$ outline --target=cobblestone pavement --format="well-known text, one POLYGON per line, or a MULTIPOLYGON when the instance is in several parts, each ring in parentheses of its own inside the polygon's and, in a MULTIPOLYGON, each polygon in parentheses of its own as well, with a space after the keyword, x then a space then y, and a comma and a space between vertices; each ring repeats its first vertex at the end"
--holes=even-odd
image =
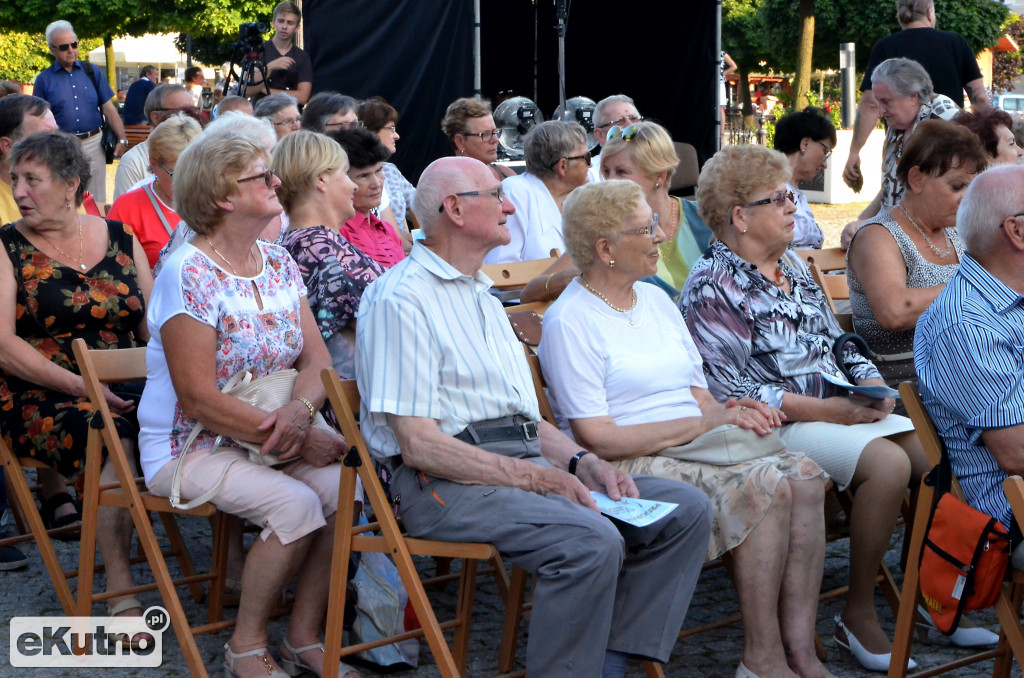
MULTIPOLYGON (((0 620, 3 626, 0 641, 0 677, 50 678, 105 675, 114 678, 125 676, 188 676, 188 671, 172 632, 165 638, 163 666, 156 670, 17 669, 10 666, 9 653, 10 618, 17 616, 60 615, 60 608, 38 553, 32 545, 22 548, 30 558, 30 566, 22 571, 0 572, 0 620)), ((743 637, 741 626, 737 624, 684 639, 678 643, 665 673, 670 677, 697 676, 732 678, 741 656, 743 637)), ((468 676, 496 676, 496 663, 504 606, 492 579, 482 579, 477 592, 472 632, 468 676)), ((724 569, 718 568, 703 574, 687 619, 688 627, 736 613, 736 598, 724 569)), ((817 629, 828 651, 827 666, 840 678, 866 675, 851 657, 840 650, 832 639, 832 618, 840 610, 841 600, 831 599, 819 605, 817 629)), ((847 565, 847 542, 830 542, 825 565, 825 590, 844 584, 847 565)), ((941 639, 923 645, 915 638, 913 655, 924 669, 966 652, 949 646, 941 639)), ((202 520, 182 520, 182 530, 191 544, 199 566, 209 561, 208 525, 202 520)), ((210 673, 220 676, 222 649, 229 632, 198 637, 199 645, 210 673)), ((439 676, 425 641, 421 646, 419 669, 391 674, 397 678, 439 676)), ((430 592, 438 610, 453 610, 456 585, 453 581, 447 588, 430 592)), ((955 675, 971 678, 991 675, 992 661, 957 671, 955 675)), ((65 565, 72 565, 77 557, 77 543, 56 543, 65 565)), ((876 600, 887 632, 891 633, 895 619, 879 593, 876 600)), ((892 568, 897 561, 900 539, 894 538, 886 558, 892 568)), ((992 627, 995 615, 988 611, 972 616, 978 623, 992 627)), ((286 623, 281 619, 271 622, 271 639, 279 639, 286 623)), ((205 615, 205 609, 186 596, 186 609, 205 615)), ((144 604, 161 604, 156 593, 142 595, 144 604)), ((523 662, 526 638, 520 637, 518 660, 523 662)), ((639 665, 630 669, 629 678, 643 676, 639 665)), ((138 577, 141 582, 147 576, 143 566, 138 566, 138 577)), ((371 670, 362 670, 365 677, 381 675, 371 670)), ((1022 675, 1015 663, 1012 676, 1022 675)))

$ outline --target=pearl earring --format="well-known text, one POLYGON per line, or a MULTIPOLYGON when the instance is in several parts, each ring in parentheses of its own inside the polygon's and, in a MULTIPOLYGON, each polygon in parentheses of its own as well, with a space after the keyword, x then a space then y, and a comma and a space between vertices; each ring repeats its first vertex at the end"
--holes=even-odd
POLYGON ((657 181, 654 187, 656 190, 661 188, 661 183, 657 181))

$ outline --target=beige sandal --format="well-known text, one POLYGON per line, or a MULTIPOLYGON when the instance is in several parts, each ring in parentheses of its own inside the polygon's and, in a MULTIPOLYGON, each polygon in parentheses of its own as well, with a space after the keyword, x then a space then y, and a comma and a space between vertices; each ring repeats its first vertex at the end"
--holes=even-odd
POLYGON ((240 678, 239 674, 235 671, 235 662, 236 660, 254 656, 260 658, 265 669, 267 678, 285 678, 290 675, 281 671, 276 669, 271 663, 269 657, 269 653, 266 647, 257 648, 246 652, 236 653, 231 650, 229 643, 225 643, 224 674, 227 678, 240 678))
MULTIPOLYGON (((323 654, 324 650, 324 643, 317 643, 299 648, 293 648, 285 636, 282 640, 284 649, 293 657, 289 660, 282 652, 281 659, 281 668, 290 676, 298 676, 308 672, 314 676, 318 675, 313 668, 301 661, 300 655, 304 652, 319 649, 323 654)), ((339 665, 338 678, 362 678, 360 673, 354 668, 341 661, 339 665)))

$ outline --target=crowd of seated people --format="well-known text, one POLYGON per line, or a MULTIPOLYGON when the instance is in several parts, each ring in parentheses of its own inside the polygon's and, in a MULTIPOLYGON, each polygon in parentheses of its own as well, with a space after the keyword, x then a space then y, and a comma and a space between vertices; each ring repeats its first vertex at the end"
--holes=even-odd
MULTIPOLYGON (((979 413, 966 406, 956 380, 940 370, 939 347, 971 353, 977 336, 986 347, 980 405, 1011 389, 1006 367, 1019 359, 1019 329, 984 312, 1010 308, 1024 290, 1013 254, 1024 249, 1014 190, 985 203, 1021 171, 986 167, 1020 162, 1009 115, 990 109, 955 115, 916 62, 893 58, 873 71, 873 92, 889 122, 881 195, 845 233, 854 324, 872 355, 839 340, 843 331, 795 247, 821 248, 826 240, 798 186, 826 168, 838 138, 825 114, 812 107, 779 120, 773 150, 758 146, 728 146, 704 163, 695 201, 669 193, 679 160, 669 129, 641 117, 632 99, 619 93, 599 102, 593 120, 600 153, 592 157, 582 125, 553 120, 534 126, 524 138, 524 174, 497 162, 499 136, 489 102, 479 97, 454 100, 439 121, 455 156, 435 160, 414 184, 389 160, 397 150, 399 112, 384 99, 320 91, 304 103, 284 90, 250 101, 233 95, 221 98, 204 130, 185 87, 160 84, 146 98, 144 112, 154 131, 120 160, 115 201, 105 219, 80 213, 90 171, 73 137, 47 127, 47 107, 22 106, 12 127, 0 102, 0 155, 10 193, 0 234, 8 256, 0 259, 0 436, 19 455, 44 461, 39 479, 47 527, 74 525, 81 518, 68 488, 80 480, 91 409, 69 345, 77 337, 99 349, 147 345, 148 380, 141 392, 105 391, 126 448, 138 451, 139 469, 152 493, 191 499, 216 490, 211 502, 233 516, 227 585, 239 604, 238 623, 224 649, 224 671, 231 676, 319 674, 341 456, 348 446, 340 434, 310 426, 325 401, 321 368, 357 381, 362 398, 361 427, 377 463, 388 468, 406 529, 416 537, 489 542, 538 578, 527 653, 529 675, 622 676, 630 659, 667 661, 705 561, 727 556, 743 619, 744 644, 735 675, 828 677, 813 645, 825 551, 826 481, 852 493, 847 593, 834 636, 865 670, 887 671, 892 644, 878 619, 873 588, 905 495, 928 468, 923 449, 895 399, 858 397, 822 376, 844 376, 859 385, 880 386, 917 378, 942 434, 954 439, 954 465, 971 502, 1007 522, 1008 506, 992 496, 1020 446, 1001 431, 1024 423, 1009 405, 979 413), (559 427, 542 422, 529 365, 481 266, 550 258, 554 249, 563 254, 521 291, 520 300, 550 302, 538 353, 559 427), (262 376, 296 369, 292 402, 268 413, 219 390, 239 370, 262 376), (659 523, 635 529, 599 518, 591 493, 667 500, 679 506, 659 523), (275 653, 266 622, 291 584, 292 617, 275 653), (277 468, 251 463, 242 442, 293 461, 277 468), (245 553, 241 520, 259 525, 260 533, 245 553), (748 458, 726 462, 708 449, 747 449, 748 458), (196 423, 205 431, 185 443, 196 423)), ((98 540, 110 592, 135 586, 128 560, 132 526, 127 512, 104 507, 99 513, 98 540)), ((968 626, 952 636, 958 645, 995 645, 996 634, 968 626)), ((142 614, 138 596, 112 598, 110 615, 142 614)), ((343 664, 339 678, 357 678, 359 672, 343 664)))

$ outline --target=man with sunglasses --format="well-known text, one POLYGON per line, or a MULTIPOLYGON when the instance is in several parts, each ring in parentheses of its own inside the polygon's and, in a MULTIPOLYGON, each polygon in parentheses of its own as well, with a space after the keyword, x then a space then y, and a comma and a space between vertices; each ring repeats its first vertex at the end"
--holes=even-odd
POLYGON ((34 86, 34 95, 49 102, 59 129, 72 134, 79 138, 84 153, 89 160, 92 172, 89 190, 98 203, 106 203, 106 155, 102 145, 102 127, 105 119, 117 137, 118 143, 114 150, 114 157, 120 157, 127 149, 127 142, 121 118, 113 101, 114 93, 100 70, 78 60, 78 40, 71 23, 61 20, 47 26, 45 35, 49 49, 55 60, 51 66, 37 75, 34 86))
POLYGON ((503 185, 504 190, 516 211, 508 218, 509 243, 497 247, 487 254, 485 263, 504 263, 548 258, 552 249, 565 250, 562 234, 561 203, 571 191, 587 182, 591 158, 586 145, 586 132, 577 122, 547 121, 531 129, 523 140, 526 173, 504 179, 503 185))
POLYGON ((357 330, 356 372, 362 401, 361 429, 372 454, 392 470, 391 490, 410 535, 423 538, 493 543, 507 560, 533 573, 537 580, 525 667, 530 677, 622 677, 628 657, 666 661, 674 645, 697 579, 690 572, 698 570, 710 532, 709 501, 698 489, 675 481, 628 475, 578 445, 552 425, 541 420, 529 364, 499 302, 487 292, 491 281, 479 271, 487 251, 510 240, 506 222, 515 212, 487 165, 468 157, 445 157, 430 164, 421 177, 413 205, 426 238, 403 260, 368 287, 361 300, 357 330), (591 491, 600 491, 616 501, 625 496, 658 499, 678 505, 667 517, 643 529, 613 522, 598 513, 591 491))
MULTIPOLYGON (((634 104, 633 99, 623 94, 617 94, 605 98, 598 102, 593 113, 594 136, 598 143, 603 146, 607 139, 608 132, 615 126, 625 128, 644 119, 637 110, 634 104)), ((603 181, 600 171, 601 153, 594 156, 588 174, 590 182, 603 181)))
MULTIPOLYGON (((147 121, 153 129, 173 114, 182 113, 201 122, 191 94, 184 86, 176 84, 160 84, 147 95, 143 111, 147 121)), ((150 171, 150 162, 148 142, 144 141, 137 144, 122 157, 115 174, 114 201, 123 194, 155 178, 150 171)))

